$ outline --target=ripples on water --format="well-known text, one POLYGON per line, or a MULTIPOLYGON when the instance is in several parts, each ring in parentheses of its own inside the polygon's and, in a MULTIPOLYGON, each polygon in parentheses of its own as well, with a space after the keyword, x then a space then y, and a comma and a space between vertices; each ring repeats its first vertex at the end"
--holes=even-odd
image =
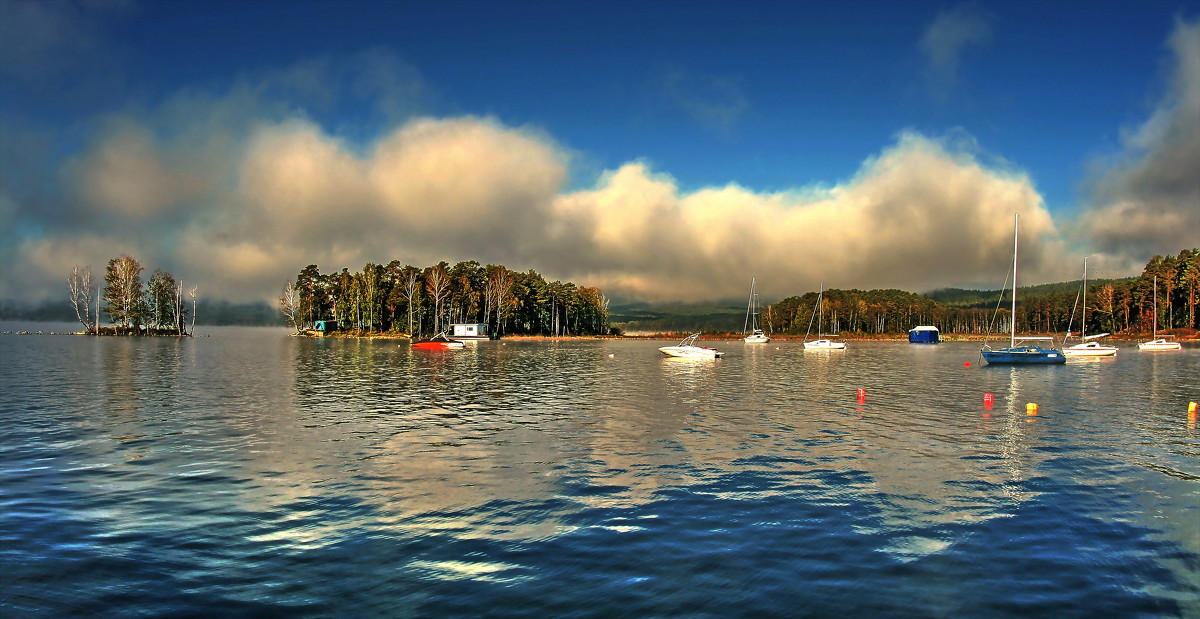
POLYGON ((276 330, 222 329, 192 340, 2 336, 0 575, 5 616, 125 615, 448 616, 513 615, 564 616, 1200 616, 1200 441, 1186 404, 1199 399, 1200 349, 1151 356, 1126 346, 1116 359, 1085 360, 1054 368, 982 367, 974 344, 852 343, 848 352, 804 352, 798 343, 719 343, 723 360, 666 360, 644 341, 481 342, 463 351, 415 351, 389 340, 302 340, 276 330), (990 412, 982 404, 987 391, 997 398, 990 412))

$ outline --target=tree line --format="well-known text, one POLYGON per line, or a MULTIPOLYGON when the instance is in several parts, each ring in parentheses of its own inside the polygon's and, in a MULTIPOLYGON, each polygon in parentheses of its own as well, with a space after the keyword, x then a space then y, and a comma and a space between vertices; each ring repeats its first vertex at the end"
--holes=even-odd
MULTIPOLYGON (((1200 249, 1182 250, 1177 256, 1154 256, 1137 277, 1122 281, 1108 281, 1089 285, 1086 294, 1086 333, 1106 332, 1116 334, 1149 332, 1154 322, 1154 281, 1157 277, 1158 329, 1198 328, 1197 295, 1200 290, 1200 249)), ((864 291, 830 289, 821 294, 826 333, 847 332, 866 335, 903 333, 918 325, 934 325, 945 334, 983 334, 1009 331, 1014 316, 998 295, 994 307, 975 305, 966 307, 943 304, 927 296, 893 289, 864 291)), ((1018 332, 1079 333, 1082 329, 1083 290, 1080 285, 1075 291, 1028 295, 1022 288, 1015 315, 1018 332)), ((801 334, 808 332, 819 293, 809 292, 803 295, 789 297, 766 307, 760 315, 764 324, 772 333, 801 334)))
POLYGON ((598 288, 578 286, 572 282, 548 281, 532 269, 526 272, 514 271, 500 265, 482 265, 474 259, 451 265, 444 261, 422 269, 393 260, 386 265, 367 263, 358 273, 347 269, 323 275, 316 264, 304 267, 293 281, 285 282, 279 297, 279 309, 286 323, 298 332, 312 328, 318 320, 336 320, 340 328, 364 332, 401 332, 411 334, 434 334, 447 330, 451 323, 485 323, 492 334, 589 335, 609 333, 608 300, 598 288))
POLYGON ((192 287, 185 298, 184 283, 168 272, 156 269, 144 286, 142 279, 143 267, 136 259, 127 255, 122 255, 109 260, 105 273, 103 290, 93 280, 91 268, 75 266, 67 280, 70 303, 77 319, 89 333, 101 334, 100 317, 102 312, 107 315, 113 333, 135 335, 188 335, 188 318, 190 314, 194 329, 197 288, 192 287))

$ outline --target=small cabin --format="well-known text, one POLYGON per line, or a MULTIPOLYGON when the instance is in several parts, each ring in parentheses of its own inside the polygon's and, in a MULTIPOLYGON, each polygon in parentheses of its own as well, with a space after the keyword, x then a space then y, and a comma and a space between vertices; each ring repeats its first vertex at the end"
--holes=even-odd
POLYGON ((935 344, 940 342, 939 330, 934 326, 919 326, 909 330, 909 343, 926 343, 935 344))
POLYGON ((318 332, 325 333, 335 331, 338 329, 338 322, 335 320, 319 320, 313 322, 313 330, 318 332))
POLYGON ((451 329, 450 337, 456 339, 489 339, 487 323, 454 323, 450 325, 451 329))

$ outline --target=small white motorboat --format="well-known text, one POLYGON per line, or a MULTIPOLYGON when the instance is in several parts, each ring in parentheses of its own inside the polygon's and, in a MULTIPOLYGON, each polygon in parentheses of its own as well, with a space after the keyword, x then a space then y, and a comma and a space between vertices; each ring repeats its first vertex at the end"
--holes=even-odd
MULTIPOLYGON (((1116 355, 1118 348, 1113 346, 1104 345, 1094 341, 1087 341, 1087 342, 1067 347, 1061 350, 1067 357, 1080 356, 1111 356, 1116 355)), ((1110 334, 1105 333, 1096 335, 1088 336, 1084 339, 1100 338, 1110 334)))
POLYGON ((677 345, 660 347, 659 351, 663 354, 669 357, 686 358, 720 358, 724 353, 712 348, 694 345, 700 334, 696 333, 685 338, 677 345))
POLYGON ((747 343, 769 343, 772 339, 764 333, 762 329, 755 329, 751 334, 744 337, 743 340, 747 343))
POLYGON ((411 344, 414 349, 435 350, 460 349, 464 348, 463 342, 449 338, 444 331, 429 339, 416 341, 411 344))

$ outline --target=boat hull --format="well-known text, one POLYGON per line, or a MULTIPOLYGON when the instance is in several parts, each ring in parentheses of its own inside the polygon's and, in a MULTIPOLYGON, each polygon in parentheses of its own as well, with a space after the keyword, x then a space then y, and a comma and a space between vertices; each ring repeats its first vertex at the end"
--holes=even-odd
POLYGON ((1152 341, 1140 343, 1138 346, 1139 350, 1148 351, 1172 351, 1181 350, 1183 346, 1178 342, 1174 342, 1161 339, 1152 341))
POLYGON ((465 346, 463 342, 454 339, 450 339, 440 335, 430 339, 417 341, 412 343, 412 349, 429 350, 442 350, 463 349, 465 346))
POLYGON ((936 344, 940 342, 940 338, 939 331, 933 327, 919 327, 910 330, 908 341, 911 343, 932 344, 936 344))
POLYGON ((461 342, 444 343, 442 342, 423 342, 421 343, 417 343, 412 346, 414 349, 425 350, 447 350, 462 349, 466 346, 461 342))
POLYGON ((681 358, 720 358, 724 353, 711 348, 691 346, 668 346, 666 347, 660 347, 659 350, 662 354, 668 357, 681 358))
POLYGON ((767 343, 771 341, 771 338, 761 333, 756 333, 749 336, 743 338, 745 343, 767 343))
POLYGON ((1110 356, 1116 355, 1118 348, 1110 346, 1101 345, 1096 343, 1087 343, 1073 346, 1063 349, 1063 354, 1069 357, 1087 357, 1110 356))
POLYGON ((1046 365, 1061 364, 1066 362, 1066 357, 1063 352, 1056 349, 1046 349, 1034 346, 1020 347, 981 351, 984 360, 990 364, 1030 365, 1046 365))
POLYGON ((804 350, 844 350, 847 345, 843 342, 835 342, 825 339, 808 342, 804 342, 804 350))

